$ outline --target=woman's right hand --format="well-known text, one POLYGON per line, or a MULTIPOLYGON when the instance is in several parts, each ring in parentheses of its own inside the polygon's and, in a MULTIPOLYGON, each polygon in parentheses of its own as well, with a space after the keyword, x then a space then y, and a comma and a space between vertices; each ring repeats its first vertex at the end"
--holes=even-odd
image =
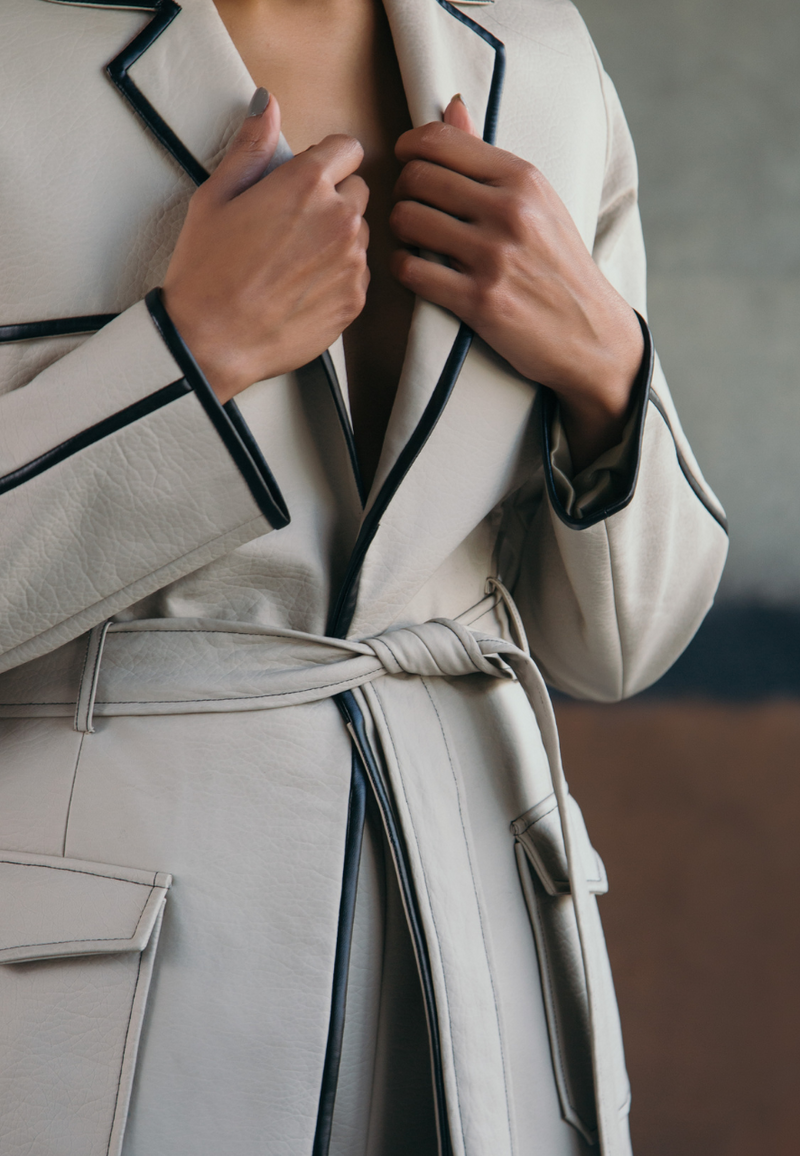
POLYGON ((366 184, 355 172, 364 157, 362 147, 354 137, 331 135, 261 179, 275 148, 280 130, 280 111, 274 96, 261 116, 248 116, 216 170, 194 194, 163 283, 164 305, 219 399, 224 403, 256 381, 282 374, 308 363, 332 344, 363 308, 369 276, 366 260, 368 228, 363 216, 369 195, 366 184))

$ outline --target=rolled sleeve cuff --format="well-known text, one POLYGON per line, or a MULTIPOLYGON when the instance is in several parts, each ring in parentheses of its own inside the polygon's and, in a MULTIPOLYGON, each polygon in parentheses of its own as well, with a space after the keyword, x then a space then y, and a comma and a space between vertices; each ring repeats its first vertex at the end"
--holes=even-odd
POLYGON ((585 529, 624 509, 633 498, 639 471, 644 426, 654 367, 654 353, 651 333, 644 319, 637 313, 644 339, 644 351, 632 392, 632 409, 619 442, 601 455, 588 467, 574 476, 568 442, 561 419, 557 397, 550 389, 543 389, 542 416, 542 436, 544 469, 548 496, 554 512, 563 523, 575 529, 585 529))

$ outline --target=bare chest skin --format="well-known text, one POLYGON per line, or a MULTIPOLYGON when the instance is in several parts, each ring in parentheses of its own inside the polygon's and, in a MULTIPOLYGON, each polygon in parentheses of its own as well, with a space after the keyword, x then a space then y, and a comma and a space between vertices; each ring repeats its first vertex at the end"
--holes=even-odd
POLYGON ((296 154, 333 132, 356 136, 366 153, 360 171, 371 192, 366 217, 370 230, 368 257, 371 279, 364 311, 343 333, 356 445, 364 481, 368 487, 374 477, 402 365, 414 299, 389 273, 389 255, 398 246, 388 227, 393 188, 401 169, 394 155, 395 140, 411 126, 388 23, 380 0, 215 0, 219 12, 254 81, 276 95, 282 112, 284 134, 296 154))

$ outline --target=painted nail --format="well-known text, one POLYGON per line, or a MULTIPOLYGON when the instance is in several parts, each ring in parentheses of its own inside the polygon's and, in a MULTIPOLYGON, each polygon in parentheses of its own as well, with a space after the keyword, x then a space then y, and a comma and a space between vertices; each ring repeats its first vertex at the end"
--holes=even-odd
POLYGON ((251 100, 247 114, 248 117, 257 117, 262 115, 268 106, 270 99, 270 94, 264 87, 258 87, 251 100))

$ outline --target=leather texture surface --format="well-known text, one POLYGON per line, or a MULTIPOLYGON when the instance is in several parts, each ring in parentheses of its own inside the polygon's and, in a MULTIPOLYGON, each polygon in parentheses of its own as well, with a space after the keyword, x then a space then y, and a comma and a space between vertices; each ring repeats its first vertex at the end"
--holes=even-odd
MULTIPOLYGON (((35 903, 53 918, 27 940, 135 942, 135 948, 1 965, 5 1069, 15 1108, 0 1146, 5 1156, 219 1156, 299 1156, 311 1151, 326 1049, 353 747, 332 697, 348 689, 356 696, 401 826, 430 960, 450 1138, 455 1156, 580 1156, 596 1124, 603 1156, 628 1156, 627 1091, 615 1003, 597 911, 601 869, 567 792, 539 668, 551 684, 578 696, 614 701, 656 680, 690 640, 713 599, 728 544, 656 362, 653 381, 662 409, 647 405, 635 493, 624 510, 581 531, 564 524, 545 493, 538 390, 476 339, 435 428, 385 510, 363 563, 346 641, 324 633, 365 516, 334 396, 321 363, 251 387, 239 398, 241 414, 284 495, 292 522, 273 531, 195 392, 184 393, 0 494, 0 846, 16 856, 2 896, 17 921, 29 918, 18 875, 57 858, 64 873, 35 903), (123 866, 122 897, 143 867, 174 875, 160 942, 136 940, 135 902, 113 899, 106 866, 74 902, 62 890, 69 860, 123 866), (485 584, 494 575, 513 593, 536 666, 529 664, 513 614, 485 584), (569 1047, 551 1047, 551 1035, 568 1029, 569 1047)), ((35 0, 3 0, 0 33, 0 326, 118 313, 100 332, 0 343, 0 477, 20 468, 181 379, 182 371, 154 326, 143 297, 161 281, 194 184, 109 80, 104 69, 153 18, 153 11, 35 0)), ((644 256, 636 198, 636 160, 620 105, 576 10, 562 0, 500 0, 463 10, 505 44, 506 72, 496 143, 538 164, 562 197, 599 265, 633 307, 645 314, 644 256)), ((132 82, 206 170, 216 167, 255 87, 210 0, 189 0, 128 71, 132 82)), ((385 0, 412 121, 436 120, 455 91, 482 122, 497 60, 492 44, 434 0, 385 0)), ((349 1029, 341 1091, 349 1116, 334 1118, 334 1144, 383 1156, 380 1078, 367 1089, 362 1059, 388 1047, 374 998, 402 1020, 402 972, 365 976, 349 1029)), ((367 512, 425 410, 458 333, 458 321, 433 305, 417 302, 400 383, 367 512)), ((365 877, 356 920, 364 967, 378 967, 373 941, 392 904, 365 877)), ((346 408, 347 380, 340 342, 331 350, 346 408)))
POLYGON ((0 1148, 7 1153, 37 1152, 37 1156, 118 1156, 121 1148, 143 1017, 170 876, 66 858, 0 851, 0 1007, 0 1068, 6 1088, 0 1122, 0 1148))

